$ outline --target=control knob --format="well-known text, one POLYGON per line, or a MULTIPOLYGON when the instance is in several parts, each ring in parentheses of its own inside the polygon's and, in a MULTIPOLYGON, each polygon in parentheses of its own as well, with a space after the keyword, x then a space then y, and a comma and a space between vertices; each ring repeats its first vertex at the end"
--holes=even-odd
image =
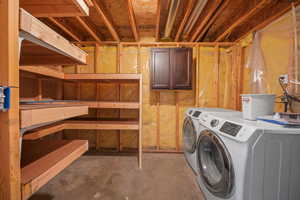
POLYGON ((212 128, 213 126, 213 128, 217 126, 218 126, 219 122, 220 121, 216 119, 212 119, 214 120, 211 120, 210 124, 212 128))

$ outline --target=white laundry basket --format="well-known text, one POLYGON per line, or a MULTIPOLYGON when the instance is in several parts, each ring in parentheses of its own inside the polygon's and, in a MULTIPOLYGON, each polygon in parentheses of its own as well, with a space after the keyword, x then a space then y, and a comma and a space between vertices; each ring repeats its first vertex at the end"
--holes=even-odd
POLYGON ((257 117, 261 116, 272 115, 274 111, 275 101, 275 99, 276 95, 272 94, 243 94, 241 95, 242 99, 242 102, 243 118, 249 120, 256 120, 257 117))

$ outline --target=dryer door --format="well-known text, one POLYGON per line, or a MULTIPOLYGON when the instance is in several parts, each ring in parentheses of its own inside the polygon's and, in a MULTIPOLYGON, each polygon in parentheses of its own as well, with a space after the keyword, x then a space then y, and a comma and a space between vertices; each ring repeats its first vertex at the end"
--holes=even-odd
POLYGON ((224 144, 218 136, 213 132, 209 130, 205 130, 200 133, 198 141, 198 164, 203 183, 210 192, 214 195, 221 198, 229 198, 232 194, 234 183, 234 169, 233 169, 231 157, 227 149, 224 144))
POLYGON ((196 130, 193 123, 192 119, 190 117, 186 117, 183 124, 183 144, 185 152, 192 153, 194 153, 196 149, 197 137, 196 130))

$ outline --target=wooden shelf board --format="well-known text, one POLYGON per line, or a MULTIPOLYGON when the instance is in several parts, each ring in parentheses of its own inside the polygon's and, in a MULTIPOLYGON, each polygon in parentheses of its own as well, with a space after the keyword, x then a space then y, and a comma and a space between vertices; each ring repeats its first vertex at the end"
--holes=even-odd
POLYGON ((21 71, 33 73, 49 77, 60 79, 64 79, 64 73, 59 71, 42 66, 20 66, 19 68, 21 71))
POLYGON ((69 100, 64 101, 62 100, 48 100, 44 101, 26 101, 28 104, 26 105, 30 105, 30 103, 38 104, 42 104, 41 105, 46 104, 69 105, 67 104, 77 105, 84 105, 89 107, 90 108, 98 108, 125 109, 139 109, 139 102, 121 102, 103 101, 79 101, 73 100, 75 101, 69 100))
POLYGON ((80 73, 82 74, 65 74, 65 80, 140 80, 141 76, 140 74, 86 74, 80 73))
POLYGON ((29 0, 20 0, 20 7, 24 8, 26 10, 36 17, 65 17, 84 16, 88 16, 89 14, 89 8, 84 0, 57 0, 53 1, 29 0))
POLYGON ((20 65, 26 65, 65 64, 86 64, 86 60, 87 54, 82 50, 78 47, 71 43, 63 37, 24 10, 25 9, 20 9, 20 21, 19 26, 20 32, 20 36, 26 40, 22 45, 20 57, 20 65))
POLYGON ((49 104, 51 105, 45 104, 33 104, 29 105, 21 105, 20 108, 20 121, 21 128, 24 128, 33 126, 45 123, 48 123, 66 119, 82 115, 88 114, 88 106, 78 105, 61 105, 49 104))
POLYGON ((139 130, 139 122, 137 121, 103 121, 97 120, 99 121, 80 120, 66 120, 64 124, 65 124, 65 129, 76 130, 86 130, 84 129, 91 130, 139 130))
POLYGON ((60 131, 63 131, 65 127, 63 122, 58 122, 53 124, 41 127, 42 128, 35 129, 25 134, 23 137, 24 140, 35 140, 49 135, 52 134, 56 133, 60 131))
MULTIPOLYGON (((50 141, 57 144, 52 146, 60 146, 53 151, 41 157, 29 164, 28 164, 21 169, 22 198, 23 199, 27 199, 44 185, 50 180, 58 174, 75 160, 77 159, 84 153, 88 150, 88 141, 82 140, 67 141, 63 141, 57 140, 59 141, 50 141)), ((44 143, 39 141, 39 143, 35 143, 35 148, 32 143, 26 150, 34 149, 44 151, 41 149, 49 148, 49 146, 44 144, 44 143)))

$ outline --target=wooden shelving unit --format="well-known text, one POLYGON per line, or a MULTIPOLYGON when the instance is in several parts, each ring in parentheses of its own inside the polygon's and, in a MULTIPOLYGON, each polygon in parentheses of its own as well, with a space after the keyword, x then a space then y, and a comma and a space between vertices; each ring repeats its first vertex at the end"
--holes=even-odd
POLYGON ((21 128, 27 128, 36 126, 41 124, 54 122, 74 117, 82 115, 88 114, 88 106, 80 105, 49 105, 45 104, 43 105, 21 105, 20 108, 20 123, 21 128))
POLYGON ((36 18, 34 17, 23 9, 20 9, 20 24, 19 22, 20 37, 25 40, 22 44, 21 48, 20 61, 20 65, 50 65, 75 64, 86 64, 86 59, 87 55, 84 51, 77 47, 36 18))
POLYGON ((84 153, 88 150, 88 141, 82 140, 65 141, 63 140, 58 140, 54 141, 51 141, 51 143, 46 143, 41 141, 35 142, 30 141, 28 142, 24 142, 23 146, 27 151, 22 156, 22 158, 27 160, 25 161, 31 163, 23 163, 21 171, 22 198, 24 200, 27 199, 44 185, 50 180, 58 174, 64 169, 77 159, 84 153), (41 152, 38 154, 35 152, 37 151, 41 152))
MULTIPOLYGON (((67 129, 76 130, 139 130, 139 144, 138 148, 139 154, 139 167, 142 167, 142 107, 142 76, 139 74, 63 74, 63 80, 66 81, 85 82, 86 81, 99 82, 103 81, 122 82, 134 82, 139 85, 139 102, 101 101, 90 101, 68 100, 55 100, 37 101, 33 100, 25 101, 29 107, 31 102, 35 105, 59 105, 63 106, 72 105, 78 105, 85 106, 96 109, 102 108, 109 109, 134 109, 139 110, 139 118, 135 120, 130 121, 118 120, 72 120, 67 120, 59 123, 34 130, 24 136, 24 139, 29 140, 34 140, 54 133, 58 131, 67 129)), ((59 71, 59 76, 55 73, 48 69, 44 69, 40 70, 30 67, 26 69, 28 67, 23 67, 20 69, 28 72, 50 77, 55 78, 61 79, 62 75, 59 71)))

